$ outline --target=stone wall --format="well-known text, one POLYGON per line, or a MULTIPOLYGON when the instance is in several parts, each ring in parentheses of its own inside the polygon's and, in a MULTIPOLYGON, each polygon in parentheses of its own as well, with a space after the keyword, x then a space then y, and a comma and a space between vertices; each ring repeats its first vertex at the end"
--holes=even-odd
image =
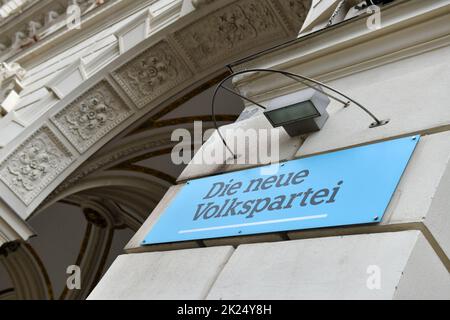
MULTIPOLYGON (((346 108, 334 102, 328 107, 330 118, 321 131, 311 134, 304 140, 282 136, 281 159, 287 160, 311 156, 416 134, 422 137, 405 171, 381 222, 367 226, 353 226, 209 240, 144 247, 140 243, 186 180, 242 169, 237 165, 189 165, 179 178, 179 185, 172 187, 125 249, 130 253, 119 258, 91 295, 89 299, 114 299, 119 298, 160 299, 165 297, 187 299, 450 299, 450 201, 448 196, 450 188, 450 138, 449 87, 450 50, 448 18, 450 8, 441 1, 403 1, 384 12, 383 28, 376 31, 365 29, 365 18, 361 17, 348 24, 339 25, 314 35, 305 37, 234 66, 236 70, 260 67, 285 70, 311 76, 337 88, 361 102, 382 119, 391 119, 388 125, 369 129, 371 119, 354 105, 346 108), (170 276, 174 278, 167 282, 160 281, 170 276)), ((279 97, 302 89, 301 85, 269 75, 254 74, 236 79, 235 85, 252 99, 269 103, 279 97)), ((255 117, 228 127, 266 128, 270 126, 263 116, 255 117)), ((213 135, 208 145, 222 142, 213 135)))

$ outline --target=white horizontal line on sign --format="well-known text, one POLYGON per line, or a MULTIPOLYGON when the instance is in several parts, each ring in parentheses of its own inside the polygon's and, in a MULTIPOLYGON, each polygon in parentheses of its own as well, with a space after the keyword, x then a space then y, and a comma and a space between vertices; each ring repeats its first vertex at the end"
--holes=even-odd
POLYGON ((239 224, 224 226, 211 227, 207 228, 202 228, 186 230, 182 230, 178 231, 178 234, 183 234, 199 232, 214 230, 229 229, 234 228, 251 226, 260 225, 273 224, 287 222, 306 220, 318 219, 322 219, 327 217, 329 215, 325 214, 321 214, 323 215, 316 215, 308 216, 293 218, 281 219, 268 221, 264 221, 251 223, 239 224))

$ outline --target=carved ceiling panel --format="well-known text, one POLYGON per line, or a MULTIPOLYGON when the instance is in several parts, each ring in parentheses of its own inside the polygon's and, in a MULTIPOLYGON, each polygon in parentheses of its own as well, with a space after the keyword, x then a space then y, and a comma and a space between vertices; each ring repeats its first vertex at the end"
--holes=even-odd
POLYGON ((130 62, 122 66, 113 73, 113 77, 121 86, 139 108, 143 107, 148 103, 164 93, 190 78, 192 74, 188 68, 167 41, 163 40, 142 53, 130 62))
POLYGON ((100 139, 128 118, 133 112, 119 96, 107 81, 103 80, 79 97, 65 108, 51 118, 52 120, 68 139, 77 149, 81 154, 85 151, 100 139))
POLYGON ((283 21, 289 25, 289 29, 296 30, 300 29, 304 20, 305 20, 310 8, 311 4, 311 0, 270 0, 273 5, 276 9, 278 13, 283 19, 283 21))
POLYGON ((217 63, 227 57, 232 56, 246 49, 253 48, 257 45, 268 41, 272 41, 278 37, 282 36, 286 36, 286 32, 277 19, 276 13, 266 0, 244 0, 219 10, 205 18, 194 23, 187 27, 180 30, 174 34, 176 40, 184 50, 194 66, 202 69, 217 63))
POLYGON ((38 130, 33 134, 22 144, 4 161, 0 165, 0 178, 25 204, 29 205, 42 189, 43 189, 51 182, 73 161, 73 157, 69 150, 63 145, 49 128, 45 126, 38 130))

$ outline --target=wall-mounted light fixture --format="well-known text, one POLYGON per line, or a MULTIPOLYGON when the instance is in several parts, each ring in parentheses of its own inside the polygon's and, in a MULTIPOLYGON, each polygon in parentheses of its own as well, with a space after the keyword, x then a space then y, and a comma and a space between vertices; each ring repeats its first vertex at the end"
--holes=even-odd
POLYGON ((263 109, 266 117, 273 127, 283 127, 289 135, 294 136, 320 130, 328 118, 328 114, 326 108, 330 102, 330 98, 337 101, 347 107, 352 103, 356 105, 366 113, 374 120, 369 126, 369 128, 375 128, 389 123, 389 120, 380 120, 365 107, 361 104, 338 90, 311 78, 285 71, 269 69, 248 69, 230 74, 218 84, 214 92, 212 99, 212 116, 214 125, 223 143, 235 158, 237 157, 227 144, 217 125, 215 110, 215 102, 218 91, 223 89, 263 109), (298 98, 296 103, 272 108, 268 108, 253 100, 240 94, 224 85, 225 82, 238 75, 257 72, 276 73, 292 79, 305 85, 310 88, 303 91, 298 98), (323 88, 327 89, 346 99, 345 101, 338 97, 323 90, 323 88))
POLYGON ((296 96, 297 102, 292 104, 284 105, 278 105, 275 107, 268 107, 264 113, 264 114, 273 127, 283 127, 288 134, 292 137, 317 131, 321 129, 327 120, 329 116, 326 109, 330 102, 328 96, 317 90, 310 88, 302 91, 296 96))

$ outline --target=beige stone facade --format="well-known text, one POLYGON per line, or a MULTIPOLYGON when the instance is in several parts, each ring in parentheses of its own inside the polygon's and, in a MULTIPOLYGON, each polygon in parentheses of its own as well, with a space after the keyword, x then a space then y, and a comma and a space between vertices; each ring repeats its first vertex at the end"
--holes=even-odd
MULTIPOLYGON (((74 21, 68 0, 24 1, 23 7, 0 18, 0 259, 0 299, 147 299, 450 299, 450 200, 449 95, 450 71, 450 1, 444 0, 379 1, 377 7, 364 5, 365 1, 309 0, 132 0, 78 1, 80 28, 70 27, 74 21), (274 129, 256 105, 225 92, 216 106, 218 125, 232 129, 247 128, 276 130, 280 140, 279 161, 298 159, 417 134, 422 136, 380 223, 363 226, 348 226, 146 246, 140 245, 159 217, 188 180, 244 169, 250 165, 202 164, 175 165, 171 159, 174 129, 184 128, 193 133, 195 120, 203 121, 204 130, 214 128, 210 100, 216 84, 231 73, 253 68, 282 70, 314 78, 347 94, 390 123, 370 129, 371 118, 353 104, 345 108, 335 100, 328 107, 329 119, 319 132, 292 138, 282 129, 274 129), (383 273, 381 290, 367 288, 368 266, 379 265, 383 273), (80 266, 82 289, 68 289, 66 268, 71 265, 80 266), (244 108, 252 117, 236 121, 244 108)), ((306 88, 303 84, 269 73, 251 73, 235 77, 230 85, 253 101, 269 106, 306 88)), ((200 150, 211 148, 223 142, 214 133, 200 150)))

